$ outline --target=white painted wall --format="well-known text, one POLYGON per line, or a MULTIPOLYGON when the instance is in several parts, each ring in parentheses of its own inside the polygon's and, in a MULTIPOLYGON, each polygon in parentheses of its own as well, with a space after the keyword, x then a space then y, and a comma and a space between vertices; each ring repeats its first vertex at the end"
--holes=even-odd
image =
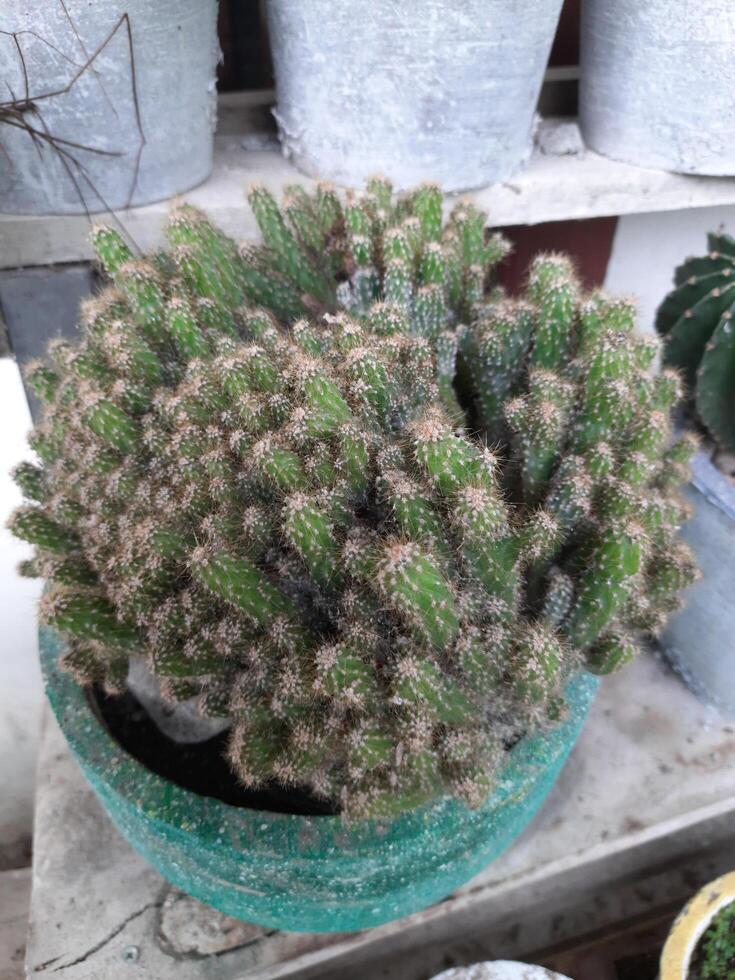
POLYGON ((612 294, 632 295, 637 301, 639 309, 639 325, 643 331, 653 331, 656 309, 671 288, 674 268, 690 255, 702 255, 706 249, 706 235, 708 231, 721 229, 735 235, 735 206, 701 208, 681 211, 633 214, 619 218, 604 286, 612 294))
POLYGON ((32 808, 35 779, 35 766, 42 691, 38 661, 36 631, 36 606, 41 588, 40 582, 21 578, 16 572, 17 563, 28 555, 30 550, 17 541, 4 526, 8 516, 20 501, 20 494, 7 472, 13 465, 29 455, 26 438, 31 423, 18 368, 13 359, 0 359, 0 547, 0 863, 17 863, 31 834, 32 808))

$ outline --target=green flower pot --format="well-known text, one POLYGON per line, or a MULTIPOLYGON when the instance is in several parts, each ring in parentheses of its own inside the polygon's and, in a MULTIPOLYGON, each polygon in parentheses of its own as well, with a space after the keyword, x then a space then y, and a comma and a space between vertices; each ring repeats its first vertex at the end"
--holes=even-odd
POLYGON ((556 779, 580 731, 598 686, 597 678, 580 673, 571 680, 566 691, 570 709, 567 719, 553 730, 524 738, 512 749, 495 791, 481 809, 474 811, 446 797, 389 821, 366 821, 346 828, 339 817, 288 815, 235 807, 181 788, 146 769, 123 750, 98 722, 79 686, 56 666, 63 644, 55 632, 42 627, 40 638, 42 665, 49 702, 77 761, 118 830, 165 878, 188 893, 231 916, 268 927, 294 931, 328 932, 358 930, 387 922, 432 905, 470 879, 507 848, 537 812, 556 779))

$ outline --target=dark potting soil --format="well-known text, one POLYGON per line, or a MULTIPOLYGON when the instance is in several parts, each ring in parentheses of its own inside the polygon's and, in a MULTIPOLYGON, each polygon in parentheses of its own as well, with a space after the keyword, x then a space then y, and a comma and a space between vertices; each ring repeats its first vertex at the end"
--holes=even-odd
POLYGON ((109 695, 97 686, 88 695, 90 704, 98 719, 123 749, 147 768, 168 781, 197 794, 215 798, 227 804, 248 809, 309 816, 334 815, 340 811, 335 806, 312 795, 307 789, 285 788, 273 783, 257 791, 249 790, 238 784, 224 756, 228 733, 223 732, 201 743, 189 744, 177 743, 162 733, 134 695, 128 691, 120 695, 109 695))

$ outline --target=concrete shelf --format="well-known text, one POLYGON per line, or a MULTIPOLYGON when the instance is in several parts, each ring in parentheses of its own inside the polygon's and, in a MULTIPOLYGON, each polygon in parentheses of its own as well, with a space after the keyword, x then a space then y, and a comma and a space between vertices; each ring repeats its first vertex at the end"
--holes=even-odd
POLYGON ((63 980, 103 977, 107 980, 201 980, 272 980, 283 977, 365 980, 422 980, 448 963, 495 958, 522 958, 538 950, 657 909, 681 905, 701 881, 708 880, 731 865, 735 830, 735 728, 710 708, 701 705, 656 657, 645 655, 619 675, 604 681, 585 729, 549 799, 533 823, 509 851, 454 895, 425 911, 373 930, 337 935, 283 933, 235 922, 170 888, 117 834, 73 763, 56 724, 47 716, 43 734, 37 791, 33 887, 27 966, 29 978, 53 975, 63 980))
MULTIPOLYGON (((634 167, 584 150, 575 123, 562 119, 544 121, 539 131, 537 146, 527 168, 511 180, 465 194, 488 214, 493 225, 533 224, 550 221, 735 204, 735 178, 696 177, 634 167)), ((223 97, 220 103, 220 123, 216 142, 214 171, 206 182, 182 197, 205 210, 228 233, 243 240, 255 236, 255 223, 243 196, 247 184, 260 180, 276 192, 296 181, 312 184, 282 157, 269 120, 268 96, 244 93, 234 98, 223 97)), ((24 216, 0 214, 0 269, 80 261, 92 256, 88 241, 89 223, 85 216, 24 216)), ((145 251, 161 244, 169 202, 163 202, 118 213, 118 218, 135 242, 145 251)))

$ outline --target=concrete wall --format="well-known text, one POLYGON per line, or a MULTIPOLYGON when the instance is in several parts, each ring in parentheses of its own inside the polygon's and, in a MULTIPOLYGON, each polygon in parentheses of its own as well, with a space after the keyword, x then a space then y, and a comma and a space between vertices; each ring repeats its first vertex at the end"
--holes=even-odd
POLYGON ((624 216, 619 219, 604 285, 612 293, 630 294, 638 300, 640 328, 652 332, 656 309, 665 295, 671 288, 674 267, 690 255, 703 254, 706 249, 706 232, 721 229, 735 236, 735 206, 726 206, 668 212, 644 213, 624 216))

